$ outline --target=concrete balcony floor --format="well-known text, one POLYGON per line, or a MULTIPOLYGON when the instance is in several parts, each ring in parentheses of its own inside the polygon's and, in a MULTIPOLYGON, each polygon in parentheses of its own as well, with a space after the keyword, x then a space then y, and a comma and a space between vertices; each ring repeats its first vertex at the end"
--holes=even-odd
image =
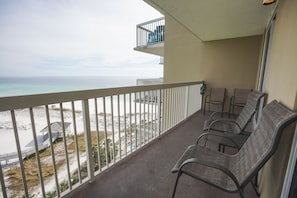
MULTIPOLYGON (((96 181, 91 184, 87 183, 76 189, 65 197, 81 198, 90 197, 115 198, 119 197, 122 198, 160 198, 171 197, 172 192, 176 177, 176 174, 171 174, 171 169, 187 147, 189 145, 194 143, 196 139, 202 132, 203 120, 209 116, 208 112, 204 117, 202 112, 198 112, 181 124, 159 138, 148 144, 143 148, 135 152, 126 158, 117 163, 112 167, 96 176, 96 181)), ((180 180, 176 194, 176 198, 200 197, 202 198, 207 197, 211 198, 215 197, 226 198, 240 197, 238 193, 227 193, 183 174, 180 180)), ((249 198, 257 197, 250 184, 245 187, 245 196, 249 198)))

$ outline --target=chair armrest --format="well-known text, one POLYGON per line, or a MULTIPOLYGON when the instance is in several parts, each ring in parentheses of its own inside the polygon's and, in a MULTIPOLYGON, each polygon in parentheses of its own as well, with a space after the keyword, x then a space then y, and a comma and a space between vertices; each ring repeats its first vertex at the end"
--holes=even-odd
POLYGON ((215 112, 211 113, 211 114, 208 119, 207 118, 204 122, 203 130, 205 131, 209 129, 210 125, 214 120, 213 117, 218 113, 222 113, 220 112, 215 112))
MULTIPOLYGON (((231 124, 232 124, 237 127, 240 131, 241 133, 242 129, 239 125, 235 120, 225 119, 218 119, 213 121, 209 124, 208 131, 212 130, 212 126, 216 124, 214 123, 221 122, 225 122, 231 124)), ((227 130, 226 132, 228 132, 227 130)))
MULTIPOLYGON (((198 145, 200 140, 203 139, 201 138, 206 136, 206 139, 208 136, 212 136, 219 137, 225 139, 226 139, 234 144, 237 150, 239 151, 240 149, 239 145, 229 136, 219 132, 218 133, 213 131, 214 132, 209 132, 203 133, 197 138, 196 143, 198 145)), ((206 143, 205 144, 206 146, 206 143)))
POLYGON ((214 116, 219 113, 222 113, 220 112, 214 111, 216 112, 214 112, 209 116, 208 120, 211 121, 212 121, 214 116))
MULTIPOLYGON (((238 191, 242 196, 242 190, 240 187, 240 186, 239 182, 235 176, 230 170, 223 166, 222 165, 211 162, 200 160, 202 159, 194 158, 190 158, 186 160, 185 160, 181 165, 178 171, 179 173, 183 172, 187 174, 188 174, 188 173, 182 170, 186 165, 191 164, 197 164, 208 167, 219 170, 220 171, 229 176, 232 180, 236 186, 238 190, 238 191)), ((199 177, 195 177, 195 175, 191 174, 190 175, 193 177, 199 179, 199 177)), ((216 186, 218 186, 215 184, 211 184, 216 186)))

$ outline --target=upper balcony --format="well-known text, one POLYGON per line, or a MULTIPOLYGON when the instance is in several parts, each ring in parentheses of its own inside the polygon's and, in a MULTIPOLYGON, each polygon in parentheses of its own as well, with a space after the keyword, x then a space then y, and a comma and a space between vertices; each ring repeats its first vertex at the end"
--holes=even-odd
POLYGON ((164 48, 165 30, 165 18, 164 17, 153 20, 137 25, 136 30, 137 34, 137 45, 134 49, 138 51, 144 52, 161 56, 163 56, 164 52, 164 48))

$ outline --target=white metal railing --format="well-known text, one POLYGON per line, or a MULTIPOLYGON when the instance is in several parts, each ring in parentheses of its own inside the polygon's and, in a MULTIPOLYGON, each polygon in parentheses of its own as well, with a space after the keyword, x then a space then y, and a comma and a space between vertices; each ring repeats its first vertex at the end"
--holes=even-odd
POLYGON ((162 43, 164 42, 165 36, 165 18, 163 17, 161 18, 160 18, 143 23, 136 26, 137 38, 137 47, 141 47, 155 44, 162 43))
POLYGON ((14 139, 14 145, 8 143, 7 147, 15 147, 13 152, 1 154, 0 175, 2 197, 60 197, 86 182, 92 182, 97 174, 106 169, 178 124, 201 108, 201 98, 199 91, 202 82, 192 82, 188 83, 182 83, 141 86, 80 91, 0 98, 0 134, 6 133, 14 139), (54 122, 61 123, 60 133, 62 138, 57 139, 54 130, 59 130, 51 127, 54 122), (39 136, 41 129, 43 133, 46 126, 48 130, 45 139, 43 134, 39 136), (66 130, 66 123, 70 123, 71 130, 66 130), (28 138, 32 142, 28 144, 24 143, 28 138))

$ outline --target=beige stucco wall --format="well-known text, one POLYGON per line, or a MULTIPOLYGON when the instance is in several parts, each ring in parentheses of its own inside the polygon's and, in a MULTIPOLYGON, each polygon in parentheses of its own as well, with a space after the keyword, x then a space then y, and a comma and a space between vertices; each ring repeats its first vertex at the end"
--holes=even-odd
POLYGON ((166 30, 165 34, 166 40, 164 46, 164 81, 168 83, 171 82, 182 82, 191 81, 202 80, 201 69, 201 60, 200 58, 201 54, 202 42, 178 23, 176 22, 168 16, 165 17, 166 23, 166 30))
MULTIPOLYGON (((281 0, 278 8, 272 42, 270 61, 268 73, 266 91, 268 95, 267 101, 270 102, 275 98, 290 108, 297 110, 297 37, 296 39, 297 31, 297 0, 281 0)), ((276 198, 280 197, 282 186, 282 181, 285 174, 287 161, 289 156, 292 137, 294 128, 290 128, 284 133, 277 152, 269 162, 265 165, 261 179, 261 197, 270 198, 276 198)))
POLYGON ((256 84, 262 36, 258 36, 232 39, 206 42, 202 41, 188 30, 173 19, 166 15, 166 39, 164 47, 164 80, 166 83, 175 82, 185 82, 190 81, 203 80, 207 82, 207 87, 227 87, 227 96, 225 108, 225 112, 228 110, 229 98, 233 94, 234 88, 245 88, 254 89, 256 84))
MULTIPOLYGON (((250 37, 208 42, 203 42, 180 24, 166 15, 166 40, 164 48, 164 82, 178 82, 204 80, 208 83, 208 87, 214 86, 228 87, 228 98, 235 87, 250 88, 255 88, 258 79, 259 65, 261 52, 260 51, 263 41, 261 36, 250 37)), ((270 62, 266 87, 265 91, 268 95, 267 102, 277 99, 290 108, 297 110, 297 24, 297 0, 282 0, 279 5, 272 43, 270 62)), ((260 189, 262 198, 280 197, 284 175, 289 154, 294 127, 291 127, 285 131, 280 143, 279 148, 273 158, 268 162, 260 173, 260 189)))

